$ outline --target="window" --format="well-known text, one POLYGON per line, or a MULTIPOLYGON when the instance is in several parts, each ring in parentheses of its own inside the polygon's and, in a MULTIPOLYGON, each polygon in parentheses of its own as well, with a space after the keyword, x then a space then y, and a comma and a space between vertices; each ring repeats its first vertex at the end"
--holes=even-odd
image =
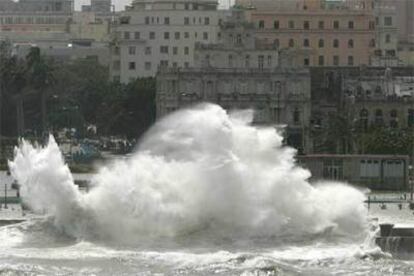
POLYGON ((395 128, 399 127, 398 126, 398 114, 397 110, 394 109, 390 111, 390 127, 395 128))
POLYGON ((323 66, 324 64, 324 56, 319 56, 318 61, 319 66, 323 66))
POLYGON ((145 55, 151 55, 151 51, 152 53, 151 48, 152 47, 147 46, 146 48, 145 46, 145 55))
POLYGON ((386 16, 388 17, 384 17, 384 25, 387 26, 391 26, 393 25, 392 18, 393 17, 386 16))
POLYGON ((120 47, 114 47, 114 55, 120 55, 120 47))
POLYGON ((369 45, 371 48, 374 48, 376 45, 375 39, 371 39, 369 45))
POLYGON ((280 44, 279 39, 275 39, 273 43, 275 47, 279 47, 280 44))
POLYGON ((129 40, 130 38, 130 32, 124 32, 124 39, 129 40))
POLYGON ((129 70, 135 70, 136 68, 136 63, 134 62, 129 62, 129 67, 128 65, 129 70))
POLYGON ((304 39, 303 44, 304 47, 309 47, 310 43, 309 45, 309 39, 304 39))
POLYGON ((129 46, 128 49, 129 55, 135 55, 136 53, 136 47, 134 46, 129 46))
POLYGON ((150 19, 147 15, 147 17, 145 17, 145 23, 146 25, 150 24, 150 19))
POLYGON ((274 25, 273 23, 274 29, 279 29, 279 21, 274 21, 274 25))
POLYGON ((204 25, 209 25, 210 23, 210 18, 209 17, 205 17, 204 20, 204 25))
POLYGON ((164 23, 165 25, 169 25, 170 23, 170 18, 168 17, 164 17, 164 23))
POLYGON ((120 68, 120 61, 118 60, 116 61, 114 61, 113 64, 113 70, 119 70, 120 68))
POLYGON ((185 68, 189 68, 189 62, 184 62, 184 66, 185 68))
POLYGON ((338 66, 339 66, 339 56, 335 55, 334 57, 333 55, 333 65, 338 66))
POLYGON ((178 47, 173 47, 173 55, 177 55, 178 53, 178 47))
POLYGON ((245 66, 246 68, 250 67, 250 55, 246 55, 245 60, 245 66))
POLYGON ((348 42, 348 48, 354 48, 354 43, 353 39, 349 39, 348 42))
POLYGON ((263 69, 264 65, 264 57, 263 55, 259 55, 258 58, 258 67, 259 69, 263 69))
POLYGON ((294 47, 294 39, 289 39, 289 47, 294 47))
POLYGON ((349 66, 353 66, 354 64, 354 60, 353 56, 348 56, 348 64, 349 66))
POLYGON ((265 26, 264 20, 260 20, 259 23, 259 29, 264 29, 264 25, 265 26))
POLYGON ((367 109, 362 109, 360 112, 360 119, 361 127, 362 127, 364 131, 366 131, 368 127, 368 121, 369 113, 367 109))
POLYGON ((150 32, 149 34, 149 38, 152 40, 156 39, 155 38, 155 32, 150 32))
POLYGON ((333 24, 334 29, 339 29, 339 21, 334 21, 333 24))
POLYGON ((208 40, 208 33, 207 32, 203 32, 203 38, 204 40, 208 40))
POLYGON ((161 60, 160 63, 160 67, 164 68, 168 67, 168 60, 161 60))
POLYGON ((140 39, 140 32, 135 32, 134 34, 134 38, 137 40, 140 39))
POLYGON ((189 4, 187 3, 186 2, 184 8, 185 6, 185 10, 188 10, 189 8, 189 4))
POLYGON ((233 67, 233 57, 234 56, 230 55, 228 57, 228 67, 231 67, 229 68, 233 67))
POLYGON ((294 29, 295 27, 294 21, 290 20, 288 23, 288 28, 290 29, 294 29))
POLYGON ((338 39, 334 39, 333 43, 333 47, 336 48, 340 47, 339 46, 339 40, 338 39))
POLYGON ((188 40, 189 36, 189 32, 184 32, 184 38, 187 38, 188 40))
POLYGON ((318 24, 318 28, 320 29, 324 29, 324 21, 319 21, 318 24))
POLYGON ((189 47, 184 47, 184 53, 185 55, 189 55, 189 47))
POLYGON ((241 34, 237 34, 236 43, 236 44, 241 45, 242 43, 242 35, 241 34))
POLYGON ((170 32, 164 32, 164 39, 168 40, 170 38, 169 33, 170 32))
POLYGON ((180 32, 175 32, 174 36, 176 40, 179 40, 180 38, 180 32))
POLYGON ((151 70, 151 62, 145 62, 145 70, 151 70))
POLYGON ((354 29, 354 21, 349 21, 348 24, 348 29, 354 29))
POLYGON ((300 112, 298 108, 295 108, 295 109, 293 113, 293 122, 296 126, 297 125, 300 123, 300 112))
POLYGON ((391 35, 390 34, 386 34, 385 41, 385 43, 390 43, 391 41, 391 35))
POLYGON ((267 58, 267 63, 268 67, 271 67, 272 65, 272 57, 270 54, 267 58))
POLYGON ((190 19, 189 21, 189 17, 184 17, 184 25, 189 25, 190 19))
POLYGON ((309 66, 309 58, 305 58, 304 61, 304 66, 309 66))
POLYGON ((310 25, 309 21, 305 21, 304 20, 303 27, 305 30, 309 30, 310 26, 310 25))
POLYGON ((370 21, 369 24, 369 29, 371 30, 375 29, 375 21, 370 21))
POLYGON ((160 53, 168 54, 168 46, 160 46, 160 53))
POLYGON ((319 39, 318 46, 319 48, 323 48, 324 46, 324 40, 323 39, 319 39))

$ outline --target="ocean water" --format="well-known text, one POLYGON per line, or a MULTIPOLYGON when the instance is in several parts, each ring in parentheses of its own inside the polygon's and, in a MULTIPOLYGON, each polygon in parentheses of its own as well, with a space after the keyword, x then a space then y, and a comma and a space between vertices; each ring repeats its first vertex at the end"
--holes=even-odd
POLYGON ((36 214, 24 216, 28 221, 15 225, 0 227, 0 274, 9 275, 414 275, 414 264, 410 259, 400 260, 380 250, 374 243, 379 222, 411 222, 414 214, 405 207, 401 210, 391 204, 385 211, 374 205, 368 210, 364 204, 368 191, 359 190, 346 184, 333 182, 308 183, 309 172, 295 164, 295 150, 282 146, 282 136, 277 128, 259 128, 251 126, 252 111, 242 111, 229 114, 216 105, 205 104, 178 112, 158 122, 141 141, 133 157, 104 165, 92 179, 92 187, 87 194, 78 190, 52 136, 44 149, 24 142, 15 151, 15 158, 9 163, 13 177, 21 184, 21 196, 36 214))

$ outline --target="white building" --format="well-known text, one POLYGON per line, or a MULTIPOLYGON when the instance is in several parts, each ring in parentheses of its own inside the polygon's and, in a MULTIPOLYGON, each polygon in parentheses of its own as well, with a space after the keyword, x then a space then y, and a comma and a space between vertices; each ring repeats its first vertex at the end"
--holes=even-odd
POLYGON ((187 0, 183 1, 171 0, 167 1, 153 0, 137 0, 120 15, 118 23, 114 28, 114 39, 111 52, 111 75, 113 79, 118 80, 124 83, 136 78, 154 76, 159 67, 192 67, 194 62, 194 50, 196 42, 213 43, 219 41, 219 22, 225 13, 217 10, 217 1, 205 0, 187 0))

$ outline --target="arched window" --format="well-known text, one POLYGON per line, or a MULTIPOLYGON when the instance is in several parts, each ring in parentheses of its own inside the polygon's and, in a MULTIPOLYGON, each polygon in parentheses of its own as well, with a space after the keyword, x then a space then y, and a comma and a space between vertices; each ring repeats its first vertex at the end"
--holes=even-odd
POLYGON ((319 48, 323 48, 324 46, 324 40, 322 39, 320 39, 318 44, 319 48))
POLYGON ((309 47, 310 46, 309 39, 304 39, 303 46, 305 47, 309 47))
POLYGON ((297 125, 300 123, 300 112, 298 108, 295 108, 293 114, 293 122, 296 126, 297 125))
POLYGON ((361 127, 362 127, 364 131, 366 131, 368 127, 368 123, 369 113, 367 109, 362 109, 360 112, 359 117, 360 115, 360 119, 361 127))
POLYGON ((390 127, 393 128, 397 128, 398 126, 398 114, 397 110, 391 110, 390 113, 390 127))
POLYGON ((375 112, 375 124, 378 126, 382 126, 384 122, 383 117, 383 113, 381 109, 377 109, 375 112))
POLYGON ((334 48, 338 48, 339 46, 339 40, 338 39, 334 39, 333 42, 333 46, 334 48))
POLYGON ((294 47, 294 39, 289 39, 289 47, 294 47))
POLYGON ((242 35, 241 34, 237 34, 237 38, 236 42, 238 45, 242 44, 242 35))
POLYGON ((353 39, 349 39, 348 42, 348 48, 353 48, 354 47, 354 43, 353 39))

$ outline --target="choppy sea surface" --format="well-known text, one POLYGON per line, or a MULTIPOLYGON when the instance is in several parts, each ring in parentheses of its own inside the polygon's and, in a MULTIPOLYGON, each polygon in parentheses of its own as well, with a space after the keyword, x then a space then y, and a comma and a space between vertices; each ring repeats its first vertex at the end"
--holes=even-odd
MULTIPOLYGON (((217 240, 212 237, 199 239, 195 236, 182 237, 161 241, 127 245, 107 244, 101 241, 86 241, 70 238, 60 232, 51 225, 47 218, 29 216, 28 220, 20 224, 0 227, 0 275, 7 275, 414 275, 414 261, 409 259, 401 260, 383 252, 374 245, 370 237, 361 242, 350 242, 336 237, 322 236, 301 240, 290 237, 270 239, 239 240, 235 239, 217 240)), ((385 210, 374 204, 369 209, 370 216, 378 218, 380 222, 413 223, 414 216, 406 205, 401 211, 396 204, 388 204, 385 210)), ((0 212, 3 216, 6 212, 3 208, 0 212)), ((13 206, 17 213, 19 207, 13 206)))
POLYGON ((227 112, 217 105, 205 104, 177 112, 157 122, 141 141, 135 153, 127 160, 119 160, 103 165, 92 179, 89 192, 79 191, 71 174, 53 137, 44 147, 23 142, 16 150, 14 159, 9 164, 11 173, 20 185, 21 196, 37 215, 25 214, 16 205, 0 211, 0 218, 25 218, 23 223, 0 227, 0 275, 264 275, 414 275, 414 263, 411 258, 399 259, 379 249, 373 242, 380 222, 413 223, 414 216, 405 204, 401 211, 396 204, 388 204, 386 210, 372 203, 369 209, 364 204, 366 192, 335 181, 309 183, 310 172, 295 163, 295 150, 284 146, 282 133, 273 127, 256 127, 252 125, 253 111, 227 112))

